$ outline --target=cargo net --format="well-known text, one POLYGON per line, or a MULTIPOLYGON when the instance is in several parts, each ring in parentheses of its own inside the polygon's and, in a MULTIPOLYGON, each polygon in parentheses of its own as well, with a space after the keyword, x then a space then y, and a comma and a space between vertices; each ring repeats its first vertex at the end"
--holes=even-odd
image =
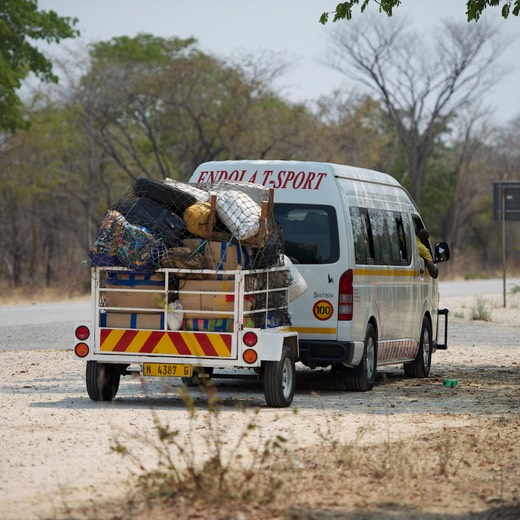
POLYGON ((289 270, 282 270, 248 274, 245 278, 245 291, 249 299, 252 303, 251 310, 247 313, 249 320, 245 323, 251 322, 252 326, 263 329, 281 326, 291 325, 290 316, 288 310, 288 288, 291 282, 291 276, 289 270))
MULTIPOLYGON (((267 188, 249 183, 225 181, 205 186, 196 186, 170 179, 162 181, 139 177, 116 204, 108 210, 104 217, 89 255, 92 266, 123 266, 135 271, 152 272, 159 268, 171 268, 197 270, 212 270, 263 269, 280 265, 283 254, 283 234, 273 215, 271 194, 267 188)), ((179 272, 179 277, 187 275, 179 272)))

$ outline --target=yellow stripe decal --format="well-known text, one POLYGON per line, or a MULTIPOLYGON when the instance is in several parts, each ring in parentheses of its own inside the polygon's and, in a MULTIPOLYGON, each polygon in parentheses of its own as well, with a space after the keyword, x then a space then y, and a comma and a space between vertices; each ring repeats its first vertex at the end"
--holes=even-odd
POLYGON ((192 355, 201 356, 205 355, 203 351, 194 334, 190 332, 185 333, 181 332, 180 334, 189 350, 192 355))
POLYGON ((110 334, 107 336, 105 340, 101 342, 101 350, 106 351, 113 351, 116 347, 119 341, 123 336, 125 332, 124 330, 112 330, 110 334))
POLYGON ((129 344, 126 348, 126 352, 133 353, 140 352, 142 345, 148 338, 151 334, 151 331, 140 331, 129 344))
POLYGON ((356 269, 353 271, 354 275, 359 276, 395 276, 399 277, 412 276, 418 276, 420 271, 411 269, 402 270, 388 269, 375 268, 373 269, 367 268, 365 269, 356 269))
POLYGON ((335 328, 327 328, 307 327, 289 327, 288 330, 295 332, 307 334, 332 334, 336 335, 337 333, 337 329, 335 328))

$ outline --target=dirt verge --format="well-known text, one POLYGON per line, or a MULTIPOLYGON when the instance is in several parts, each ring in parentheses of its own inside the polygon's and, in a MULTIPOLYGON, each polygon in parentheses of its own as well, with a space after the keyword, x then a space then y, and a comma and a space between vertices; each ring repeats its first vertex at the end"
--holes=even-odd
POLYGON ((256 456, 258 447, 280 435, 284 447, 262 465, 263 474, 283 476, 283 486, 261 477, 256 487, 265 491, 269 500, 230 501, 220 496, 209 502, 195 493, 192 499, 172 498, 169 507, 155 504, 155 513, 131 484, 134 473, 155 468, 161 453, 156 449, 158 425, 167 425, 178 432, 180 440, 193 448, 200 463, 211 454, 207 400, 197 389, 189 389, 198 412, 190 414, 179 394, 180 382, 150 381, 145 393, 139 379, 122 380, 117 400, 112 403, 92 403, 85 393, 84 364, 74 361, 70 351, 46 351, 0 352, 1 407, 0 516, 4 519, 85 518, 162 518, 171 517, 172 509, 179 518, 189 513, 191 518, 295 518, 312 519, 353 518, 516 518, 520 516, 520 379, 520 309, 493 307, 491 322, 471 321, 469 317, 470 302, 453 301, 450 329, 450 349, 434 353, 432 373, 428 380, 406 379, 401 368, 381 369, 374 391, 360 394, 344 391, 342 382, 326 371, 299 370, 296 396, 291 409, 266 409, 260 383, 253 380, 215 380, 220 406, 217 425, 223 442, 223 458, 232 458, 243 473, 243 461, 256 456), (142 468, 111 449, 118 445, 130 450, 142 468), (458 379, 458 387, 446 388, 442 382, 447 378, 458 379), (253 421, 254 427, 237 448, 245 427, 253 421))

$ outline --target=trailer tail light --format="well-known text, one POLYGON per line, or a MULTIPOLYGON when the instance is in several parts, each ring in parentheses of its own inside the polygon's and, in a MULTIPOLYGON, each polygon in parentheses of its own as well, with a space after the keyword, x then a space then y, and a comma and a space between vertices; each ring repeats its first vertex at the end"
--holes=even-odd
POLYGON ((85 343, 79 343, 75 345, 74 351, 76 356, 80 358, 83 358, 87 356, 89 352, 89 348, 87 344, 85 343))
POLYGON ((250 347, 254 347, 257 344, 258 340, 256 333, 252 332, 246 332, 243 336, 243 342, 246 346, 250 347))
POLYGON ((258 355, 256 351, 252 349, 248 349, 244 351, 242 356, 244 361, 249 364, 252 364, 256 362, 258 358, 258 355))
POLYGON ((338 320, 343 321, 348 321, 352 320, 353 310, 353 272, 350 268, 342 274, 339 283, 339 291, 338 320))
POLYGON ((81 325, 77 327, 75 331, 75 335, 78 340, 85 341, 90 335, 90 331, 88 327, 84 325, 81 325))

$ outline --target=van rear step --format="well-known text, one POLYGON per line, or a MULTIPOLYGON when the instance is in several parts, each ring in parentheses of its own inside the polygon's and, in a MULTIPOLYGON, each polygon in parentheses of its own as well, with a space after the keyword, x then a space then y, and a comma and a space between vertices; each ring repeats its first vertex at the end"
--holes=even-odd
POLYGON ((447 350, 448 348, 447 340, 448 330, 448 318, 449 310, 446 308, 442 309, 438 309, 438 314, 439 316, 443 316, 445 317, 444 326, 444 343, 442 344, 437 344, 437 349, 440 350, 447 350))

